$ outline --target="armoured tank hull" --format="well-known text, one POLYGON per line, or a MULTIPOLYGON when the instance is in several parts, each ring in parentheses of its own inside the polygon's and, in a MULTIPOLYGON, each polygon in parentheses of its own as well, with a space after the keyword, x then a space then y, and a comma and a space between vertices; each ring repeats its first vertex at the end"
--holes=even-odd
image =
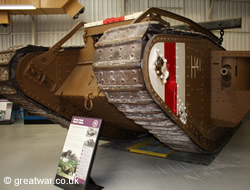
POLYGON ((42 116, 68 129, 72 115, 105 118, 106 123, 103 132, 106 137, 119 138, 135 137, 147 131, 142 129, 132 121, 128 120, 124 115, 116 110, 112 105, 108 103, 107 99, 97 87, 95 76, 91 64, 77 66, 78 62, 78 56, 82 50, 82 48, 73 48, 65 49, 59 53, 57 55, 53 62, 46 70, 46 77, 45 81, 41 76, 37 76, 27 74, 29 71, 29 61, 33 58, 41 55, 48 50, 48 48, 29 45, 24 47, 15 47, 1 53, 1 57, 5 59, 1 65, 2 70, 8 71, 8 76, 2 78, 0 87, 2 95, 19 106, 24 108, 30 113, 42 116), (65 64, 61 68, 61 64, 65 64), (117 128, 113 126, 120 126, 117 128))
POLYGON ((85 47, 77 47, 61 48, 62 44, 77 30, 84 24, 79 24, 64 38, 51 48, 28 46, 5 51, 0 53, 2 58, 0 87, 2 95, 29 111, 45 117, 65 127, 69 127, 69 121, 73 115, 104 118, 104 130, 102 135, 115 138, 134 137, 142 133, 149 132, 166 145, 176 150, 203 154, 217 151, 227 142, 250 107, 250 84, 247 78, 250 74, 250 52, 227 52, 218 43, 215 36, 194 22, 169 12, 156 9, 150 9, 155 13, 176 18, 194 26, 195 31, 184 31, 171 28, 169 24, 153 17, 147 17, 148 11, 133 21, 114 23, 105 26, 85 28, 85 47), (93 32, 95 28, 97 32, 93 32))
POLYGON ((148 22, 135 25, 130 25, 108 30, 96 44, 96 52, 94 60, 94 68, 97 78, 98 86, 106 96, 110 103, 114 104, 118 110, 124 113, 126 117, 133 120, 139 125, 146 129, 162 142, 168 146, 176 150, 199 153, 209 153, 220 149, 233 133, 235 128, 224 127, 224 128, 214 125, 211 116, 211 96, 209 95, 211 90, 211 72, 212 66, 210 62, 211 51, 223 51, 223 48, 216 44, 208 36, 192 32, 176 31, 158 23, 152 22, 148 22), (166 66, 157 67, 161 59, 166 66))

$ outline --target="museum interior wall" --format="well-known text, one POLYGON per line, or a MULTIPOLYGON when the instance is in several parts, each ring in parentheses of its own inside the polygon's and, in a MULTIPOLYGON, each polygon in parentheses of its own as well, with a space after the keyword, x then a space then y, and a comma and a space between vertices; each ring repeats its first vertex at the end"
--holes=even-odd
MULTIPOLYGON (((250 2, 246 0, 215 0, 211 1, 201 0, 139 0, 136 1, 132 0, 79 0, 79 3, 85 6, 85 10, 84 14, 81 14, 78 19, 72 20, 67 14, 63 15, 38 15, 32 17, 28 15, 24 16, 21 15, 11 16, 13 25, 6 27, 0 26, 0 50, 4 50, 12 46, 23 44, 32 44, 32 38, 35 45, 47 46, 51 46, 64 36, 75 24, 81 21, 86 22, 91 22, 101 20, 112 17, 117 17, 143 11, 150 7, 158 7, 184 16, 198 22, 213 20, 237 18, 242 17, 242 29, 236 29, 226 30, 224 37, 224 42, 222 45, 228 50, 250 50, 250 32, 250 2), (35 30, 32 34, 32 24, 35 24, 35 30), (211 5, 206 6, 207 2, 211 5)), ((83 38, 82 40, 83 29, 78 32, 64 45, 69 46, 80 46, 84 45, 83 38)), ((219 31, 215 31, 215 35, 219 36, 219 31)), ((180 23, 174 22, 175 25, 180 23)))

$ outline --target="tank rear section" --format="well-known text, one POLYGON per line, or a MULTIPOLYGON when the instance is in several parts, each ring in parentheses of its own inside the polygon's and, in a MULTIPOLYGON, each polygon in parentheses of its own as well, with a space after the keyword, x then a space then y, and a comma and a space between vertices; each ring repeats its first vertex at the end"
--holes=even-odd
MULTIPOLYGON (((105 118, 103 135, 107 137, 120 138, 134 137, 147 131, 132 121, 127 119, 124 114, 120 112, 111 104, 109 104, 105 96, 98 88, 95 75, 92 67, 94 52, 94 41, 95 36, 89 31, 90 36, 87 36, 85 28, 85 47, 76 47, 62 48, 61 45, 66 41, 79 29, 84 25, 79 23, 60 41, 51 48, 40 47, 34 46, 16 47, 6 51, 1 52, 0 56, 2 61, 0 69, 1 73, 0 86, 1 90, 0 94, 32 113, 43 116, 64 127, 68 127, 71 117, 75 115, 89 117, 105 118)), ((102 32, 105 28, 97 31, 102 32)), ((95 33, 97 37, 99 33, 95 33)))
POLYGON ((23 57, 30 53, 43 52, 47 51, 49 48, 27 45, 29 46, 19 46, 13 47, 7 50, 0 53, 1 60, 0 69, 0 95, 15 103, 17 105, 24 108, 28 111, 37 115, 44 116, 49 119, 56 123, 60 124, 64 127, 68 126, 70 122, 64 118, 58 117, 57 113, 53 113, 48 109, 31 99, 23 93, 20 89, 16 80, 16 69, 18 65, 21 61, 23 57))

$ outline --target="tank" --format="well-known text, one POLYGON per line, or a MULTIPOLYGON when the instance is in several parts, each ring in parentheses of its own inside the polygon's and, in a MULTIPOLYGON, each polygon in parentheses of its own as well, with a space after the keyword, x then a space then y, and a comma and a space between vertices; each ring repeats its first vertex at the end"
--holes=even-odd
POLYGON ((176 14, 156 8, 150 8, 142 14, 109 19, 99 22, 85 24, 79 23, 62 39, 51 48, 30 45, 22 47, 13 47, 5 51, 0 52, 0 91, 3 96, 32 113, 42 116, 64 127, 69 127, 71 116, 78 116, 103 118, 104 124, 102 136, 113 138, 137 137, 144 133, 151 133, 164 144, 175 150, 203 154, 212 153, 221 149, 233 134, 241 121, 250 109, 250 51, 226 51, 221 45, 221 40, 208 30, 191 20, 176 14), (84 47, 61 47, 80 27, 84 27, 84 47), (183 30, 174 28, 167 22, 161 19, 161 15, 187 23, 192 30, 183 30))

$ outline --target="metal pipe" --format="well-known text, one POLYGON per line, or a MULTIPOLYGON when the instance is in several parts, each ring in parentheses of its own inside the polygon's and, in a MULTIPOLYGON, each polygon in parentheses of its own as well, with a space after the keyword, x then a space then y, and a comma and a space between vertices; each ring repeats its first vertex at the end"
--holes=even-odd
POLYGON ((36 45, 36 21, 35 17, 31 15, 30 18, 31 16, 32 26, 32 44, 35 45, 36 45))
POLYGON ((121 6, 121 11, 120 9, 121 13, 121 16, 125 16, 125 2, 126 1, 122 0, 120 1, 121 5, 120 8, 121 6))

